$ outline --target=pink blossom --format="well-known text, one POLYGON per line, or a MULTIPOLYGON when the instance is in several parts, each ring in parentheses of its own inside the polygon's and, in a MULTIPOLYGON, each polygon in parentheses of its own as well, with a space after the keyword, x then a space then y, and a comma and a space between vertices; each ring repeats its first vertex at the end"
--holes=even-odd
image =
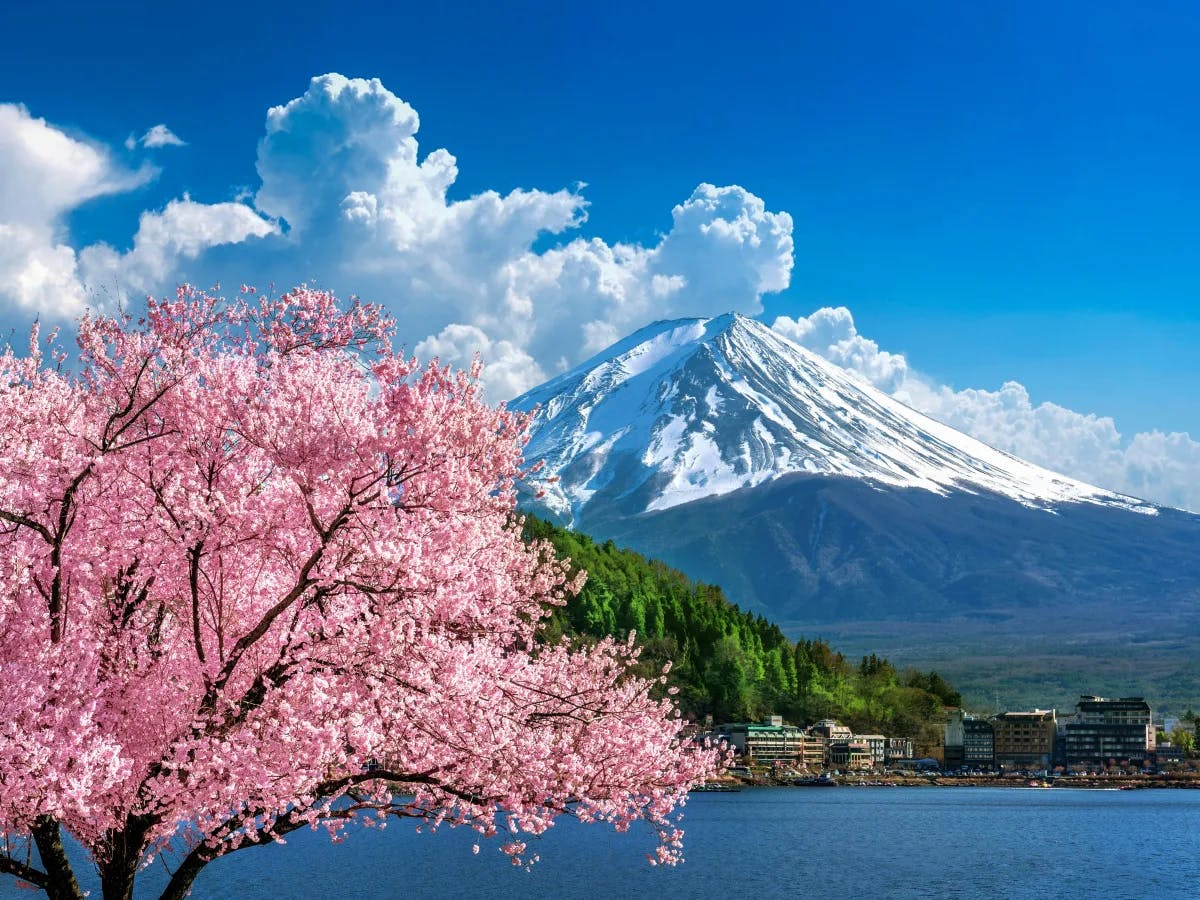
MULTIPOLYGON (((175 855, 169 896, 183 896, 206 861, 238 848, 278 840, 299 827, 325 827, 338 840, 349 822, 398 815, 494 834, 499 820, 516 834, 540 834, 563 813, 624 829, 641 820, 656 834, 655 863, 679 860, 679 833, 671 821, 689 786, 715 773, 717 752, 681 741, 674 704, 650 699, 649 683, 626 673, 638 654, 631 642, 603 641, 593 648, 539 647, 534 636, 541 618, 581 584, 544 544, 524 544, 514 508, 526 419, 478 400, 477 361, 467 373, 408 360, 392 351, 393 324, 375 307, 354 302, 344 310, 332 295, 303 287, 274 298, 247 288, 229 302, 184 287, 173 300, 149 301, 145 322, 87 316, 80 322, 78 372, 60 370, 61 349, 44 364, 35 330, 30 355, 0 354, 0 708, 0 828, 13 842, 70 831, 103 867, 106 892, 161 852, 175 855)), ((4 871, 71 896, 65 865, 40 870, 19 853, 4 857, 4 871)), ((524 842, 504 845, 516 865, 523 864, 524 842)))

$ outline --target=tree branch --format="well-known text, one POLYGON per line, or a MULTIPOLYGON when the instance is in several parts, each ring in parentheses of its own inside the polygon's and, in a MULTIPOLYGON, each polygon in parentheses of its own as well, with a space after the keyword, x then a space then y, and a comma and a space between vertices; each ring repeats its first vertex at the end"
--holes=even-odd
MULTIPOLYGON (((268 842, 310 824, 307 818, 310 808, 294 808, 271 822, 269 828, 265 826, 247 834, 247 838, 235 848, 220 845, 212 846, 204 842, 192 849, 173 874, 167 887, 160 896, 160 900, 185 900, 198 874, 208 863, 223 855, 268 842)), ((312 794, 319 798, 335 795, 354 785, 369 781, 387 781, 426 784, 438 787, 469 802, 483 804, 485 800, 445 786, 433 777, 432 771, 420 773, 402 773, 377 769, 328 780, 317 785, 312 794)), ((229 835, 239 830, 245 816, 238 815, 227 820, 217 831, 229 835)), ((332 811, 326 818, 350 819, 362 806, 349 809, 332 811)))
POLYGON ((206 664, 206 658, 201 633, 199 603, 199 567, 201 555, 205 542, 201 540, 188 549, 187 555, 189 562, 189 586, 191 599, 193 642, 197 657, 202 667, 206 664))
POLYGON ((342 508, 327 527, 322 529, 310 507, 314 528, 322 540, 301 568, 294 586, 286 595, 266 612, 254 628, 245 634, 236 642, 202 703, 202 708, 215 709, 216 694, 223 689, 246 651, 260 640, 269 630, 275 620, 299 599, 313 583, 309 576, 320 560, 334 534, 350 520, 351 506, 342 508))
POLYGON ((50 562, 54 572, 50 588, 49 611, 51 619, 51 643, 58 644, 62 639, 65 627, 65 606, 62 588, 62 550, 67 534, 75 519, 74 505, 76 492, 93 471, 93 464, 89 463, 72 481, 61 498, 57 530, 53 532, 50 562))
POLYGON ((10 874, 20 879, 48 891, 49 877, 46 873, 34 868, 7 855, 0 855, 0 873, 10 874))
POLYGON ((53 543, 53 538, 48 528, 40 523, 25 516, 9 512, 4 510, 0 510, 0 520, 4 520, 19 526, 25 526, 38 533, 48 543, 53 543))

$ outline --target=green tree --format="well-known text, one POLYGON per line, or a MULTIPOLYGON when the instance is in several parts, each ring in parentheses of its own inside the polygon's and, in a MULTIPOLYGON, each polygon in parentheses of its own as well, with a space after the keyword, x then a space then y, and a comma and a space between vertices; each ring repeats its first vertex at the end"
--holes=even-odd
POLYGON ((677 570, 606 541, 598 543, 582 533, 569 532, 529 515, 525 522, 526 537, 551 541, 559 555, 570 559, 572 567, 588 570, 585 589, 545 620, 540 638, 549 644, 563 637, 585 644, 610 634, 621 638, 636 630, 643 654, 638 674, 656 675, 668 661, 672 664, 668 685, 678 690, 677 700, 685 714, 698 718, 710 713, 717 721, 751 720, 771 712, 802 724, 833 716, 858 729, 915 737, 923 729, 933 733, 941 720, 943 705, 960 705, 961 697, 938 673, 909 670, 902 677, 888 660, 869 653, 855 665, 821 639, 789 641, 778 626, 756 613, 747 613, 728 601, 719 587, 693 581, 677 570))
POLYGON ((1171 731, 1168 737, 1172 745, 1181 747, 1186 755, 1190 756, 1194 753, 1196 744, 1195 741, 1196 736, 1194 727, 1188 727, 1181 725, 1171 731))

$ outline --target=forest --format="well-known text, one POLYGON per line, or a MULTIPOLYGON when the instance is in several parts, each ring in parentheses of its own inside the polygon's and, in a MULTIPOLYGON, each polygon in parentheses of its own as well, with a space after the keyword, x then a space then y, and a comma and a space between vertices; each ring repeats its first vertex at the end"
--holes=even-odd
POLYGON ((624 639, 632 631, 642 649, 640 665, 644 674, 654 676, 668 660, 672 664, 668 684, 679 689, 676 697, 684 715, 699 721, 753 721, 769 714, 782 715, 786 721, 802 725, 833 717, 859 732, 914 737, 920 745, 932 726, 944 720, 944 707, 961 705, 961 695, 935 671, 901 670, 874 654, 853 662, 820 639, 790 641, 777 625, 730 602, 719 587, 694 581, 678 570, 607 541, 601 543, 528 514, 524 526, 526 540, 550 540, 559 556, 570 559, 571 571, 586 570, 588 579, 580 592, 546 619, 540 635, 549 643, 565 635, 582 643, 609 635, 624 639))

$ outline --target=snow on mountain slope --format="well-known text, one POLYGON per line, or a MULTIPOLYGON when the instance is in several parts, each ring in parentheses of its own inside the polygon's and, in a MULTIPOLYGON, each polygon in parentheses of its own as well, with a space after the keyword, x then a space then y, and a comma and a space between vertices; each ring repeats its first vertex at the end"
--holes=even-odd
POLYGON ((587 362, 514 400, 511 407, 537 411, 525 459, 545 461, 544 475, 557 475, 540 503, 562 521, 573 522, 596 493, 621 502, 632 512, 664 510, 702 497, 724 494, 793 473, 850 476, 882 486, 915 487, 942 494, 954 491, 997 493, 1028 506, 1050 510, 1063 503, 1103 504, 1154 514, 1155 506, 1070 479, 997 450, 909 408, 828 361, 795 344, 758 322, 733 313, 713 318, 657 322, 629 336, 587 362))

